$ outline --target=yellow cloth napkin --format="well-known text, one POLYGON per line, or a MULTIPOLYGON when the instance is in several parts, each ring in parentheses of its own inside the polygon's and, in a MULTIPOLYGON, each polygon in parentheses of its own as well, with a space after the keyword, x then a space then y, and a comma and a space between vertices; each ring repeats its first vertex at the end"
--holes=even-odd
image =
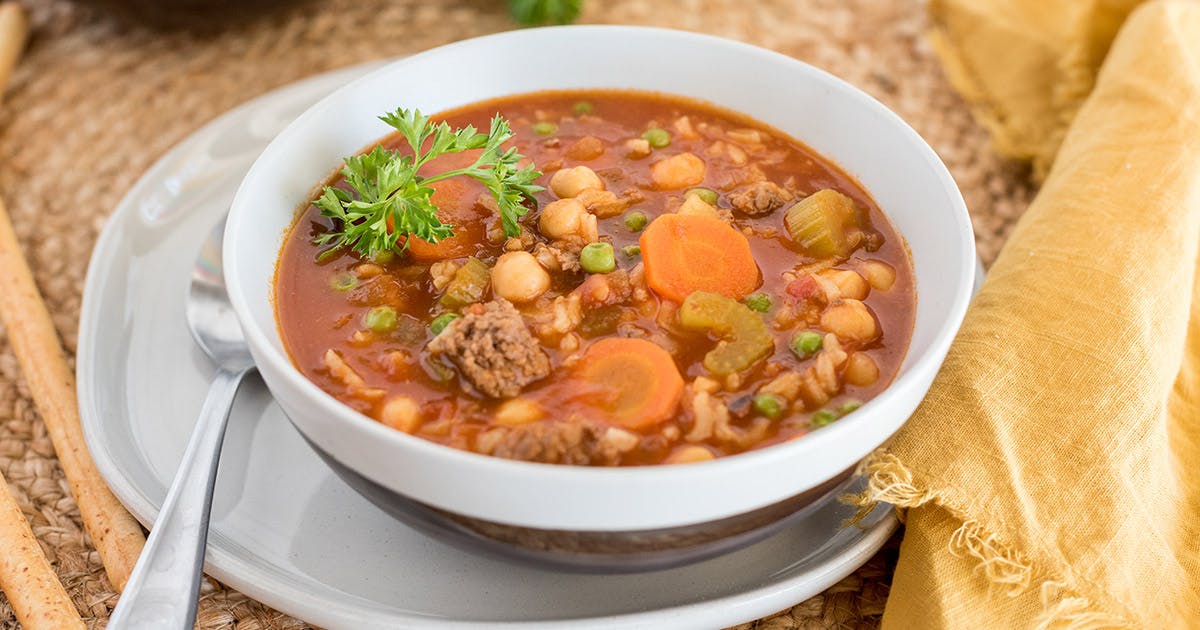
POLYGON ((1004 155, 1033 162, 1035 178, 1043 179, 1078 108, 1091 91, 1098 70, 1122 22, 1142 0, 931 0, 929 13, 933 25, 929 39, 942 60, 946 74, 955 87, 972 103, 976 117, 991 133, 997 150, 1004 155))
MULTIPOLYGON (((868 464, 870 485, 862 500, 885 500, 907 509, 907 528, 884 620, 884 628, 1200 628, 1200 223, 1200 2, 1176 0, 1150 2, 1134 11, 1120 29, 1092 89, 1069 127, 1043 187, 991 270, 927 399, 897 437, 868 464)), ((1061 19, 1063 1, 974 0, 971 15, 985 15, 984 5, 999 7, 1034 32, 1064 31, 1069 25, 1044 26, 1044 19, 1061 19)), ((957 44, 964 57, 1028 60, 1023 40, 960 37, 957 44)), ((1023 75, 1008 77, 1022 86, 1007 93, 1006 105, 1048 87, 1060 69, 1020 64, 1023 75)), ((957 3, 935 2, 943 24, 959 19, 957 3)))

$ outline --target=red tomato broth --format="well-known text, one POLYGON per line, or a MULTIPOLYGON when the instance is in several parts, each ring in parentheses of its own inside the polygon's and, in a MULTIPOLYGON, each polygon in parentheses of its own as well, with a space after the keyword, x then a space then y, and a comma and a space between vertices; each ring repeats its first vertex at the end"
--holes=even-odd
MULTIPOLYGON (((799 142, 748 117, 693 100, 653 93, 611 90, 540 92, 496 99, 436 115, 456 128, 470 124, 485 130, 496 111, 509 120, 516 135, 511 143, 545 173, 537 182, 548 189, 535 196, 538 209, 557 199, 548 184, 556 168, 586 165, 598 174, 611 192, 635 188, 645 198, 628 209, 644 212, 650 221, 676 208, 684 190, 660 190, 650 183, 650 164, 663 157, 688 151, 701 157, 707 166, 702 185, 720 193, 719 207, 726 208, 746 169, 727 154, 707 155, 719 128, 759 130, 761 150, 746 151, 747 164, 757 165, 768 181, 781 184, 791 179, 800 194, 830 187, 850 197, 866 214, 883 241, 875 252, 859 251, 833 268, 859 269, 864 259, 882 260, 895 269, 896 281, 889 291, 872 290, 865 300, 882 330, 878 338, 858 347, 878 364, 879 378, 865 388, 844 383, 839 393, 822 408, 837 409, 847 400, 869 401, 891 383, 907 350, 915 313, 915 289, 908 247, 872 199, 855 180, 799 142), (671 131, 670 145, 640 159, 627 158, 624 143, 654 126, 671 131), (600 156, 580 161, 564 157, 573 143, 588 136, 600 139, 605 149, 600 156), (671 125, 685 115, 693 127, 715 130, 685 139, 671 125), (549 136, 535 133, 534 122, 555 121, 558 130, 549 136), (593 106, 590 114, 574 115, 572 107, 583 100, 593 106)), ((378 420, 385 400, 399 395, 411 398, 422 408, 417 436, 457 448, 476 451, 480 434, 497 427, 495 416, 503 401, 485 397, 445 362, 424 357, 426 344, 434 338, 427 325, 440 312, 427 261, 408 254, 379 265, 384 272, 343 293, 330 287, 333 276, 351 272, 364 261, 349 251, 316 261, 322 250, 312 240, 333 225, 310 204, 299 215, 281 250, 276 277, 276 308, 281 337, 295 364, 307 378, 353 408, 378 420), (360 322, 368 310, 379 303, 395 304, 402 317, 399 329, 388 334, 364 333, 360 322), (332 348, 379 396, 366 398, 333 376, 323 357, 332 348)), ((537 402, 545 411, 544 425, 577 413, 600 425, 621 426, 587 403, 599 394, 587 386, 571 387, 572 361, 598 339, 620 336, 602 318, 625 318, 621 325, 667 334, 678 370, 689 387, 697 377, 709 375, 701 362, 717 338, 669 324, 675 304, 651 294, 649 305, 587 308, 584 322, 600 332, 571 352, 542 343, 552 367, 549 376, 525 387, 519 397, 537 402)), ((761 271, 757 292, 766 292, 774 301, 765 321, 785 307, 790 281, 781 274, 813 260, 797 250, 782 225, 786 206, 763 216, 734 215, 733 226, 749 233, 750 250, 761 271)), ((472 202, 485 189, 476 181, 462 177, 437 184, 440 217, 456 226, 453 256, 473 255, 491 266, 505 246, 484 236, 499 229, 499 219, 472 202)), ((798 327, 771 331, 776 337, 774 352, 739 375, 741 384, 719 394, 727 401, 732 425, 746 431, 758 416, 750 404, 756 391, 782 371, 808 369, 814 362, 794 355, 787 342, 798 327)), ((625 465, 660 464, 689 443, 683 439, 695 421, 686 392, 673 417, 637 435, 638 445, 610 463, 625 465)), ((729 455, 799 437, 810 431, 811 409, 773 420, 763 436, 745 447, 712 439, 698 443, 715 456, 729 455)), ((597 221, 600 234, 609 236, 620 269, 630 270, 638 261, 620 253, 642 235, 623 225, 624 212, 597 221)), ((590 274, 551 273, 551 292, 566 293, 581 285, 590 274)), ((432 161, 423 172, 430 173, 456 167, 474 157, 458 155, 432 161)), ((536 302, 517 306, 528 321, 548 305, 536 302)), ((538 210, 533 210, 521 222, 536 233, 538 210)), ((403 139, 392 136, 380 141, 387 147, 403 149, 403 139)))

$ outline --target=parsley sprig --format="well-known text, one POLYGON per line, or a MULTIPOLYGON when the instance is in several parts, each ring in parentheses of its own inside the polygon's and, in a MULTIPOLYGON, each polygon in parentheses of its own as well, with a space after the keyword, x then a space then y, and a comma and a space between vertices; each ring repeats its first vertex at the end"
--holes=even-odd
POLYGON ((433 243, 453 235, 452 225, 441 223, 431 200, 434 190, 429 184, 456 176, 468 176, 482 182, 497 202, 506 236, 520 235, 518 220, 529 211, 523 203, 544 188, 531 183, 542 174, 531 165, 520 168, 519 163, 523 158, 513 146, 506 150, 501 146, 514 135, 507 121, 498 114, 492 119, 488 133, 479 133, 473 125, 454 130, 445 122, 433 124, 418 110, 398 109, 379 118, 399 132, 411 149, 411 155, 378 146, 368 153, 345 158, 341 173, 353 192, 327 185, 314 203, 324 216, 335 219, 334 229, 317 237, 316 244, 350 248, 371 259, 382 252, 407 249, 409 235, 433 243), (417 174, 422 166, 439 156, 482 148, 475 161, 467 167, 426 176, 417 174))

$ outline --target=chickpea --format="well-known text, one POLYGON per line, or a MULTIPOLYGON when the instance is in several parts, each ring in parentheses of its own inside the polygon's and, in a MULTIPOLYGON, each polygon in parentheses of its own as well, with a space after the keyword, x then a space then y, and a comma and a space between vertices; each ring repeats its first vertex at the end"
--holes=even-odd
POLYGON ((705 201, 698 195, 687 195, 683 203, 677 211, 678 214, 685 215, 692 215, 705 216, 713 218, 720 218, 716 208, 705 201))
POLYGON ((693 445, 687 445, 678 449, 669 456, 664 463, 673 464, 695 463, 712 460, 714 456, 710 450, 701 446, 693 445))
POLYGON ((571 198, 552 202, 543 208, 538 220, 538 228, 544 236, 551 238, 561 238, 580 233, 583 221, 588 214, 585 206, 578 200, 571 198))
POLYGON ((679 189, 699 185, 703 181, 706 171, 706 165, 702 159, 691 153, 681 153, 656 162, 651 165, 651 178, 655 187, 662 189, 679 189))
POLYGON ((550 276, 533 255, 525 251, 516 251, 503 254, 497 260, 492 272, 492 282, 495 293, 501 297, 515 303, 523 303, 532 301, 547 291, 550 285, 550 276))
POLYGON ((588 213, 585 206, 575 198, 569 198, 552 202, 543 208, 538 220, 538 228, 544 236, 551 238, 562 238, 579 233, 582 222, 588 213))
POLYGON ((494 419, 497 424, 509 426, 518 426, 540 420, 544 414, 543 409, 534 401, 523 398, 513 398, 502 403, 496 411, 494 419))
POLYGON ((862 274, 874 289, 882 291, 887 291, 892 287, 896 279, 896 270, 888 263, 878 260, 867 260, 863 265, 862 270, 862 274))
POLYGON ((869 386, 875 383, 879 377, 879 368, 873 359, 864 352, 855 352, 848 357, 844 375, 847 383, 862 387, 869 386))
POLYGON ((380 422, 387 426, 408 433, 414 433, 420 426, 420 408, 414 400, 405 396, 394 396, 385 403, 381 411, 380 422))
POLYGON ((878 336, 878 328, 874 316, 866 305, 862 301, 851 299, 839 299, 829 306, 821 316, 821 327, 840 338, 852 341, 864 342, 872 340, 878 336))
POLYGON ((863 300, 869 295, 870 287, 867 281, 857 272, 849 270, 829 269, 819 273, 836 285, 841 297, 858 300, 863 300))
POLYGON ((551 190, 561 199, 574 198, 585 190, 605 190, 605 185, 598 175, 590 168, 586 166, 578 166, 571 168, 557 170, 551 178, 550 185, 551 190))

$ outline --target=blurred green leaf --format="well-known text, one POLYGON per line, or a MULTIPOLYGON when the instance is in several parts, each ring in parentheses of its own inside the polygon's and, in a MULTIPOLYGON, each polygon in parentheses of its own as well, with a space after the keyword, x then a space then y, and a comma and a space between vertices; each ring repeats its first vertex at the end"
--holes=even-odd
POLYGON ((583 0, 509 0, 510 12, 514 20, 522 26, 538 26, 552 24, 568 24, 577 20, 581 13, 583 0))

